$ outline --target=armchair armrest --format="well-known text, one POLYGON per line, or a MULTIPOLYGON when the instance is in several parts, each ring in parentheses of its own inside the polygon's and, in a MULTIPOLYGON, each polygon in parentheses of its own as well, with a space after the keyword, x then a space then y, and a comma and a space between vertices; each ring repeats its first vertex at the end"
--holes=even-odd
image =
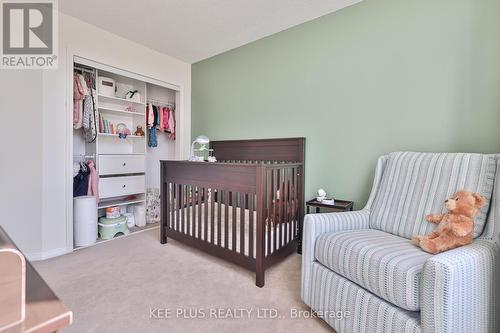
POLYGON ((423 275, 423 294, 421 314, 423 332, 497 332, 500 328, 496 305, 500 299, 499 293, 500 277, 499 272, 500 248, 499 244, 489 240, 476 240, 473 244, 452 250, 429 258, 424 266, 423 275))
POLYGON ((310 305, 311 282, 310 279, 312 267, 314 260, 314 255, 315 243, 318 236, 324 233, 349 230, 364 229, 369 229, 369 210, 361 210, 359 211, 342 212, 336 213, 314 214, 307 214, 304 219, 302 241, 302 283, 301 290, 302 298, 306 304, 310 305))

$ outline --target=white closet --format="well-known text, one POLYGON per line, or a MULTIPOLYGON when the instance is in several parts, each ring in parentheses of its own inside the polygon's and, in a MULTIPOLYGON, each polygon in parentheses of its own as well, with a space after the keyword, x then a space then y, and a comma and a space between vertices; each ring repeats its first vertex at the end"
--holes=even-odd
MULTIPOLYGON (((160 180, 159 173, 159 161, 165 159, 176 159, 176 150, 175 135, 156 130, 157 147, 148 147, 148 127, 146 123, 146 107, 147 103, 175 109, 176 129, 183 125, 179 122, 178 109, 180 98, 180 89, 176 86, 120 69, 82 58, 75 57, 74 64, 74 72, 89 73, 95 76, 96 94, 94 101, 98 116, 97 129, 98 133, 96 139, 92 141, 84 136, 83 129, 73 129, 73 163, 76 168, 79 163, 90 159, 94 160, 99 176, 99 198, 97 217, 105 216, 105 208, 115 206, 146 205, 146 193, 150 191, 152 196, 159 195, 160 180), (99 84, 101 77, 115 83, 115 93, 111 94, 109 90, 100 89, 99 84), (117 134, 117 127, 123 128, 124 125, 130 132, 124 139, 117 134), (140 97, 133 100, 124 98, 127 91, 135 91, 140 97), (139 125, 145 135, 135 135, 139 125)), ((129 228, 131 233, 150 228, 156 227, 159 223, 149 223, 142 227, 129 228)), ((155 222, 155 219, 148 219, 148 222, 155 222)))

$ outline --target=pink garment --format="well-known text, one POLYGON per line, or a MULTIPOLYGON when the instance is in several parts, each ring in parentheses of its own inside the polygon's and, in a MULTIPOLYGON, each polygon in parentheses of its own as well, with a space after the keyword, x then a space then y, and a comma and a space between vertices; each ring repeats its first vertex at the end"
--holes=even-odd
POLYGON ((169 130, 169 108, 165 107, 164 106, 162 110, 163 118, 163 125, 164 131, 168 132, 169 130))
POLYGON ((175 115, 174 110, 170 110, 169 119, 169 128, 170 134, 168 135, 168 139, 173 140, 175 140, 175 126, 176 124, 175 119, 175 115))
POLYGON ((147 123, 147 127, 150 128, 153 126, 154 122, 154 112, 151 104, 147 104, 146 111, 147 123))
POLYGON ((93 160, 89 160, 88 162, 87 160, 87 165, 90 171, 88 186, 88 193, 87 195, 96 197, 96 201, 99 202, 99 198, 98 183, 99 177, 97 172, 95 168, 95 164, 93 160))
POLYGON ((79 128, 78 124, 82 122, 82 112, 83 114, 82 106, 82 102, 85 96, 85 90, 78 75, 79 74, 74 74, 73 95, 73 124, 77 127, 75 128, 79 128))
POLYGON ((160 105, 158 108, 158 112, 159 124, 157 125, 157 129, 159 129, 162 133, 164 130, 164 116, 163 109, 160 105))

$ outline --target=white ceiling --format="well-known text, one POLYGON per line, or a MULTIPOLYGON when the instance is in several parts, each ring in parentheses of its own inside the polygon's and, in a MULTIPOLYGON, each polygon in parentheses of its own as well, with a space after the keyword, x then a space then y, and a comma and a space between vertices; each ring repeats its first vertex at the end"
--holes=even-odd
POLYGON ((116 34, 187 62, 193 63, 275 33, 346 7, 363 0, 142 0, 138 1, 108 0, 64 0, 59 2, 60 11, 116 34))

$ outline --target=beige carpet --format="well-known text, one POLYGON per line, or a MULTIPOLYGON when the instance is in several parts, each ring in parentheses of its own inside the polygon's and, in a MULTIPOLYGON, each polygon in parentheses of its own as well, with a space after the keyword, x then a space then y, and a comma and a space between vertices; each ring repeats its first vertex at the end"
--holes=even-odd
POLYGON ((36 268, 58 295, 74 313, 74 324, 63 332, 248 332, 256 333, 271 332, 332 332, 324 322, 315 318, 300 319, 292 318, 292 311, 308 310, 300 298, 300 256, 295 254, 266 272, 266 284, 264 288, 256 287, 253 273, 193 249, 171 240, 165 246, 158 242, 158 229, 155 229, 74 252, 67 255, 34 264, 36 268), (268 318, 276 315, 280 318, 268 318))

